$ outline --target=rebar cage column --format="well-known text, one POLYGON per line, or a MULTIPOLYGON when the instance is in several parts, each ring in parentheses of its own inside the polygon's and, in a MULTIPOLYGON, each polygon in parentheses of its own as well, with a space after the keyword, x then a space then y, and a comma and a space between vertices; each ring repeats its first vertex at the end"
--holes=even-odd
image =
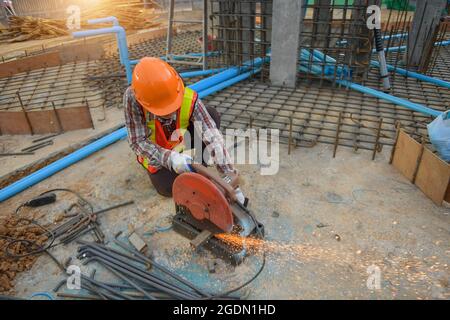
MULTIPOLYGON (((272 0, 210 0, 209 5, 209 12, 210 36, 212 37, 214 50, 222 52, 220 56, 211 58, 210 66, 220 67, 241 66, 250 62, 257 58, 264 58, 270 46, 271 36, 272 0)), ((262 71, 261 75, 266 74, 262 71)), ((266 66, 263 65, 263 71, 266 66)))

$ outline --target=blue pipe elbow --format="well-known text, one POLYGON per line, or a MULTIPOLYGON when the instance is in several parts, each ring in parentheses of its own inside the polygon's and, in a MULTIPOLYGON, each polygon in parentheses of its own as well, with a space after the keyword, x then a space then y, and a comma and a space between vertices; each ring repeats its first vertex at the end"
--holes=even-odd
POLYGON ((117 18, 113 16, 108 17, 102 18, 91 19, 87 21, 89 25, 90 24, 94 24, 109 23, 113 23, 113 26, 119 26, 119 22, 117 18))
POLYGON ((115 33, 117 38, 118 45, 121 64, 125 67, 128 84, 132 83, 131 82, 132 76, 132 70, 129 58, 127 42, 126 35, 124 28, 120 26, 114 26, 112 27, 104 28, 73 32, 72 34, 74 38, 88 37, 106 34, 115 33))

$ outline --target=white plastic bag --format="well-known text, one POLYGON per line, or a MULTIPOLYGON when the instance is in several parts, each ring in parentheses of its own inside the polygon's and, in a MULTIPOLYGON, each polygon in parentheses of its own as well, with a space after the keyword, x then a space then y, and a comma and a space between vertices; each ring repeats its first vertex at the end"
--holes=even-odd
POLYGON ((428 132, 431 142, 436 149, 443 160, 450 162, 450 110, 444 113, 439 116, 432 122, 428 126, 428 132))

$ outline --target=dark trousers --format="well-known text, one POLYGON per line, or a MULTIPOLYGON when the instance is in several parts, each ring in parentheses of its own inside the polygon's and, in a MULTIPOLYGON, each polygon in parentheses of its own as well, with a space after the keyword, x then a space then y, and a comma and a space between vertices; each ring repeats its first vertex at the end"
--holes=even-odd
MULTIPOLYGON (((174 172, 163 167, 157 172, 153 174, 148 172, 151 181, 153 185, 159 194, 166 197, 172 197, 172 188, 174 181, 178 175, 174 172)), ((215 123, 218 129, 220 129, 220 116, 218 112, 214 108, 206 106, 207 111, 215 123)), ((193 123, 190 123, 188 130, 192 139, 191 146, 195 145, 194 144, 194 136, 197 134, 194 129, 193 123)), ((203 142, 202 146, 201 155, 202 153, 206 146, 203 142)), ((196 152, 198 154, 199 151, 197 149, 196 152)), ((202 137, 196 137, 200 139, 202 137)))

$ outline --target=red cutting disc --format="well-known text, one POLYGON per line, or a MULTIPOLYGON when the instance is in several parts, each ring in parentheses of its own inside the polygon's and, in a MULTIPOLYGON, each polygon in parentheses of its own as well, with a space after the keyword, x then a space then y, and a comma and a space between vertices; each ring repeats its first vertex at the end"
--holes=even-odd
POLYGON ((175 203, 186 207, 195 219, 202 221, 203 220, 208 220, 225 232, 231 232, 233 225, 233 217, 231 209, 228 202, 223 194, 214 183, 207 178, 197 173, 185 173, 180 175, 175 179, 172 190, 175 203))

